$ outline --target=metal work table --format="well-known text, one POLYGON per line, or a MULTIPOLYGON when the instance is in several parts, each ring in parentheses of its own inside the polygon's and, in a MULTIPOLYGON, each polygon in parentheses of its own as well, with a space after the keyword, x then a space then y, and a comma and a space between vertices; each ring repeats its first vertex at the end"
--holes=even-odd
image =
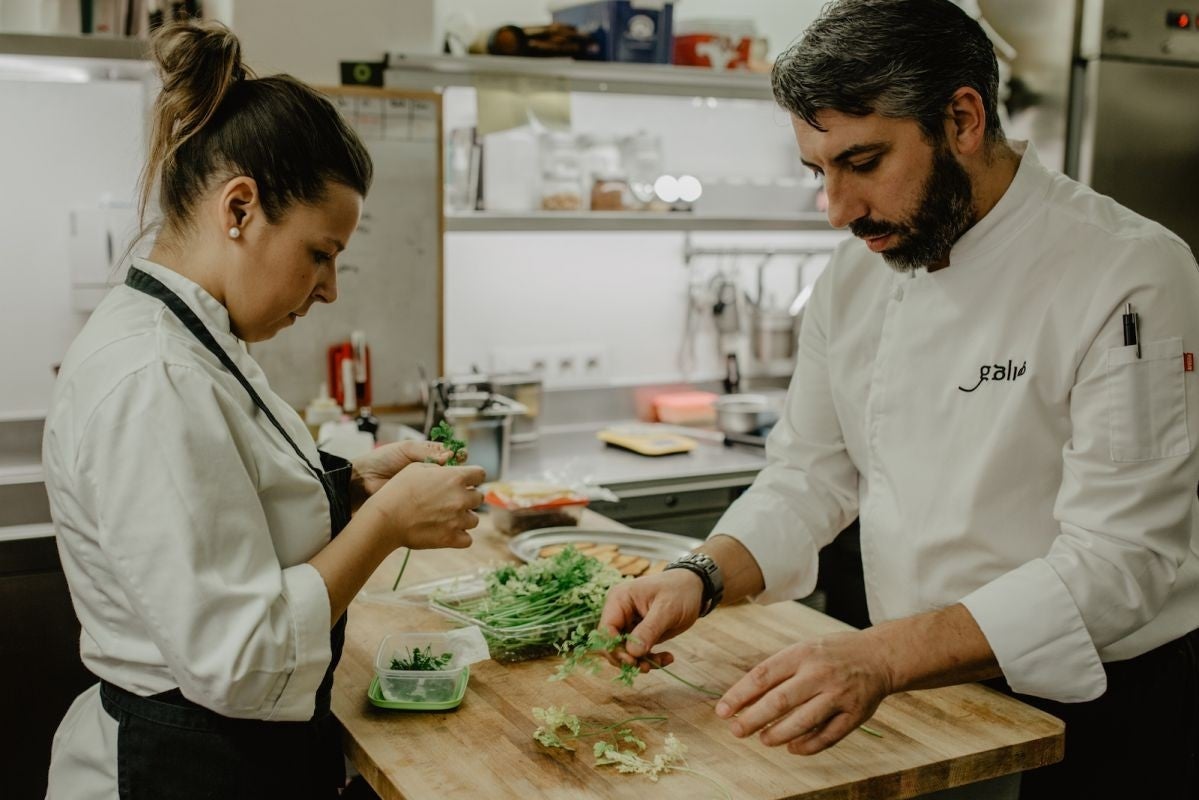
POLYGON ((596 432, 612 423, 545 427, 536 442, 512 447, 508 475, 512 479, 544 479, 586 482, 605 486, 619 496, 619 502, 593 502, 592 509, 632 527, 655 529, 705 538, 721 514, 766 464, 764 448, 743 445, 724 445, 717 433, 703 430, 681 431, 697 440, 698 446, 690 453, 650 457, 605 444, 596 438, 596 432))
POLYGON ((509 477, 520 479, 557 475, 604 485, 620 493, 620 489, 653 485, 729 480, 740 481, 737 485, 747 485, 766 464, 764 448, 738 444, 727 446, 718 440, 719 434, 702 430, 681 432, 696 439, 698 445, 692 452, 665 456, 645 456, 606 444, 596 438, 596 432, 610 425, 591 424, 544 429, 536 442, 512 446, 509 477))

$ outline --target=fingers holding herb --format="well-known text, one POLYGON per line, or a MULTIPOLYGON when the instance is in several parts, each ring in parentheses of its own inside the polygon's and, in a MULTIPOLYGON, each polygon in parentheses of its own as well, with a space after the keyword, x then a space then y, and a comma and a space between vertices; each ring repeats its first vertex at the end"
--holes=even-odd
POLYGON ((432 428, 429 435, 430 441, 438 443, 451 452, 452 456, 447 460, 438 462, 444 464, 462 464, 467 460, 466 442, 455 438, 453 427, 444 419, 438 424, 432 428))
POLYGON ((382 516, 384 521, 383 530, 390 534, 392 546, 425 549, 446 547, 467 548, 472 541, 467 531, 477 525, 478 520, 472 511, 482 503, 482 496, 475 487, 483 480, 484 471, 477 467, 442 467, 417 463, 399 472, 368 500, 362 507, 382 516))
MULTIPOLYGON (((683 570, 673 570, 640 578, 615 588, 610 592, 600 620, 600 627, 612 633, 627 633, 628 637, 624 647, 610 652, 609 660, 615 664, 640 664, 659 643, 678 635, 692 626, 698 618, 702 599, 702 582, 698 576, 683 570)), ((666 659, 668 654, 656 654, 655 659, 666 659)), ((649 666, 661 666, 661 662, 649 666)))

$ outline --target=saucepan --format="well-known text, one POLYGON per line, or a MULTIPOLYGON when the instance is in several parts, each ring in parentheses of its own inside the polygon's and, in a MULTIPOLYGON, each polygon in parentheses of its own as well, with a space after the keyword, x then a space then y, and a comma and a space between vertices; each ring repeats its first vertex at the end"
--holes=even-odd
POLYGON ((777 410, 765 395, 757 394, 739 393, 721 396, 714 403, 717 416, 717 428, 726 433, 751 433, 778 420, 777 410))

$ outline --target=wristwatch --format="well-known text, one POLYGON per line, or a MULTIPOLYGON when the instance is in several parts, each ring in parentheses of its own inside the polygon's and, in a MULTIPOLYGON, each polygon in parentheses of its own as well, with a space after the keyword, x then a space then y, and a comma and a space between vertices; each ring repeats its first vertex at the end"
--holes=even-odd
POLYGON ((713 559, 705 553, 693 552, 676 559, 667 565, 663 570, 684 569, 694 573, 700 577, 703 582, 702 602, 700 616, 706 616, 720 603, 724 592, 723 577, 720 569, 713 559))

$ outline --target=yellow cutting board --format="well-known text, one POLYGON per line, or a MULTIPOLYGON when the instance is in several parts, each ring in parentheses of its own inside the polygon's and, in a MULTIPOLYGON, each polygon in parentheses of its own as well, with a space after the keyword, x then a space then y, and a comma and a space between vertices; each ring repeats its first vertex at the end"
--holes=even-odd
POLYGON ((692 438, 672 433, 640 433, 616 429, 606 429, 598 432, 597 436, 601 441, 647 456, 658 456, 688 452, 694 449, 698 443, 692 438))

